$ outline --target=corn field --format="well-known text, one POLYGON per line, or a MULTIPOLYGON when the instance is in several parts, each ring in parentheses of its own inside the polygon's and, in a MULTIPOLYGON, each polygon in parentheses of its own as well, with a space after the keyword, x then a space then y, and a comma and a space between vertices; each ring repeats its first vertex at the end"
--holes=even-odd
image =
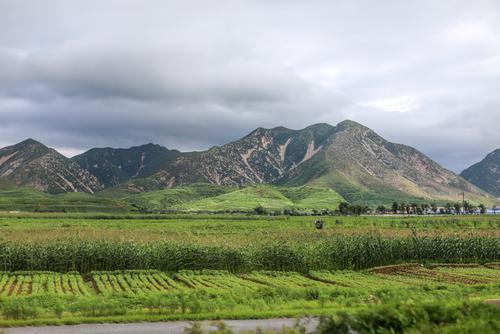
POLYGON ((93 271, 107 271, 137 269, 155 269, 163 271, 214 269, 235 272, 246 272, 254 270, 273 270, 302 272, 312 270, 362 269, 377 266, 408 262, 473 263, 495 262, 500 258, 500 238, 485 236, 464 236, 414 237, 410 238, 367 235, 344 236, 340 235, 326 239, 314 240, 306 240, 301 244, 288 244, 285 240, 252 247, 240 247, 233 245, 207 245, 192 243, 177 243, 162 241, 150 243, 136 241, 76 240, 62 240, 30 242, 0 242, 0 271, 52 271, 64 273, 75 271, 82 273, 89 273, 93 271))

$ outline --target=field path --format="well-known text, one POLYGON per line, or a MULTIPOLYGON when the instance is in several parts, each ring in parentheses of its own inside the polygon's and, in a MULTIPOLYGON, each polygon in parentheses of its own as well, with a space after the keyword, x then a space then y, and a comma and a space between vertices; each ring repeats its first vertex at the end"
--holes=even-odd
MULTIPOLYGON (((75 325, 53 326, 31 327, 9 328, 4 329, 0 328, 0 333, 11 334, 135 334, 139 333, 144 334, 183 334, 184 329, 191 326, 192 322, 186 321, 178 321, 174 322, 137 323, 123 324, 89 324, 75 325)), ((259 328, 266 330, 278 330, 285 326, 292 327, 296 324, 296 319, 288 318, 276 318, 274 319, 244 320, 224 320, 223 322, 234 331, 237 332, 252 330, 259 328)), ((314 330, 318 323, 318 319, 301 319, 301 324, 305 325, 308 332, 314 330)), ((203 329, 211 330, 215 329, 211 321, 202 321, 203 329)))

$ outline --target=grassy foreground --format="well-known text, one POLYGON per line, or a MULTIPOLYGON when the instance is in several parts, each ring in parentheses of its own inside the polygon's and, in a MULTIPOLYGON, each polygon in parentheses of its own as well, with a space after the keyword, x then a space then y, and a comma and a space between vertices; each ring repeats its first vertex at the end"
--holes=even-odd
POLYGON ((369 271, 313 271, 303 274, 292 272, 258 271, 235 275, 225 271, 182 271, 170 274, 156 270, 136 271, 95 272, 83 276, 75 272, 64 274, 52 272, 5 272, 0 275, 0 326, 15 326, 33 324, 67 324, 89 322, 124 322, 190 319, 257 318, 314 315, 369 315, 384 309, 386 319, 396 324, 405 313, 413 309, 420 312, 436 312, 431 317, 454 317, 461 313, 455 310, 479 309, 491 315, 498 314, 493 305, 478 306, 486 299, 499 298, 500 270, 496 263, 487 266, 469 265, 444 265, 424 267, 416 264, 375 268, 369 271))

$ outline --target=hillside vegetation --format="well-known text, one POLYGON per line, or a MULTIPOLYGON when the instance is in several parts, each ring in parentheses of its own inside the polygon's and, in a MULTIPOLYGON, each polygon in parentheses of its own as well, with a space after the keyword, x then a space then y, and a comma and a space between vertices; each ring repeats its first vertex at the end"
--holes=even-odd
POLYGON ((308 210, 335 209, 343 199, 338 193, 331 189, 316 187, 280 187, 265 185, 252 186, 240 189, 236 187, 226 186, 218 186, 207 184, 195 184, 193 185, 164 190, 131 195, 125 198, 126 202, 140 210, 147 211, 208 211, 212 212, 223 211, 230 211, 251 212, 258 207, 268 210, 276 210, 293 209, 308 210))
POLYGON ((125 203, 114 199, 102 198, 90 194, 78 192, 79 193, 67 193, 54 195, 41 192, 29 187, 17 187, 3 180, 0 184, 0 211, 15 211, 38 212, 96 212, 123 213, 130 210, 125 203))

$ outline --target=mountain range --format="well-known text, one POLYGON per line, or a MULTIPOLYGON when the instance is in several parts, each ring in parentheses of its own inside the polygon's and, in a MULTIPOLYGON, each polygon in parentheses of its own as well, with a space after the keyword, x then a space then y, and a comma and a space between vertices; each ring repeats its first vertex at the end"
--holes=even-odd
MULTIPOLYGON (((475 181, 474 174, 484 173, 485 169, 475 169, 460 176, 446 169, 414 148, 389 142, 361 124, 347 120, 334 126, 327 124, 315 124, 300 130, 293 130, 282 127, 268 129, 258 128, 239 140, 199 152, 181 152, 153 144, 148 144, 127 149, 95 148, 69 159, 42 144, 31 139, 0 150, 0 177, 19 186, 31 186, 50 193, 75 192, 103 192, 123 194, 138 193, 165 189, 202 182, 224 186, 245 186, 259 184, 272 184, 284 187, 310 186, 334 189, 344 200, 355 203, 387 203, 394 200, 457 200, 460 192, 465 192, 468 199, 474 202, 492 203, 499 195, 475 181)), ((491 167, 495 160, 498 167, 498 153, 495 159, 489 160, 487 169, 493 173, 498 188, 498 168, 491 167)))

